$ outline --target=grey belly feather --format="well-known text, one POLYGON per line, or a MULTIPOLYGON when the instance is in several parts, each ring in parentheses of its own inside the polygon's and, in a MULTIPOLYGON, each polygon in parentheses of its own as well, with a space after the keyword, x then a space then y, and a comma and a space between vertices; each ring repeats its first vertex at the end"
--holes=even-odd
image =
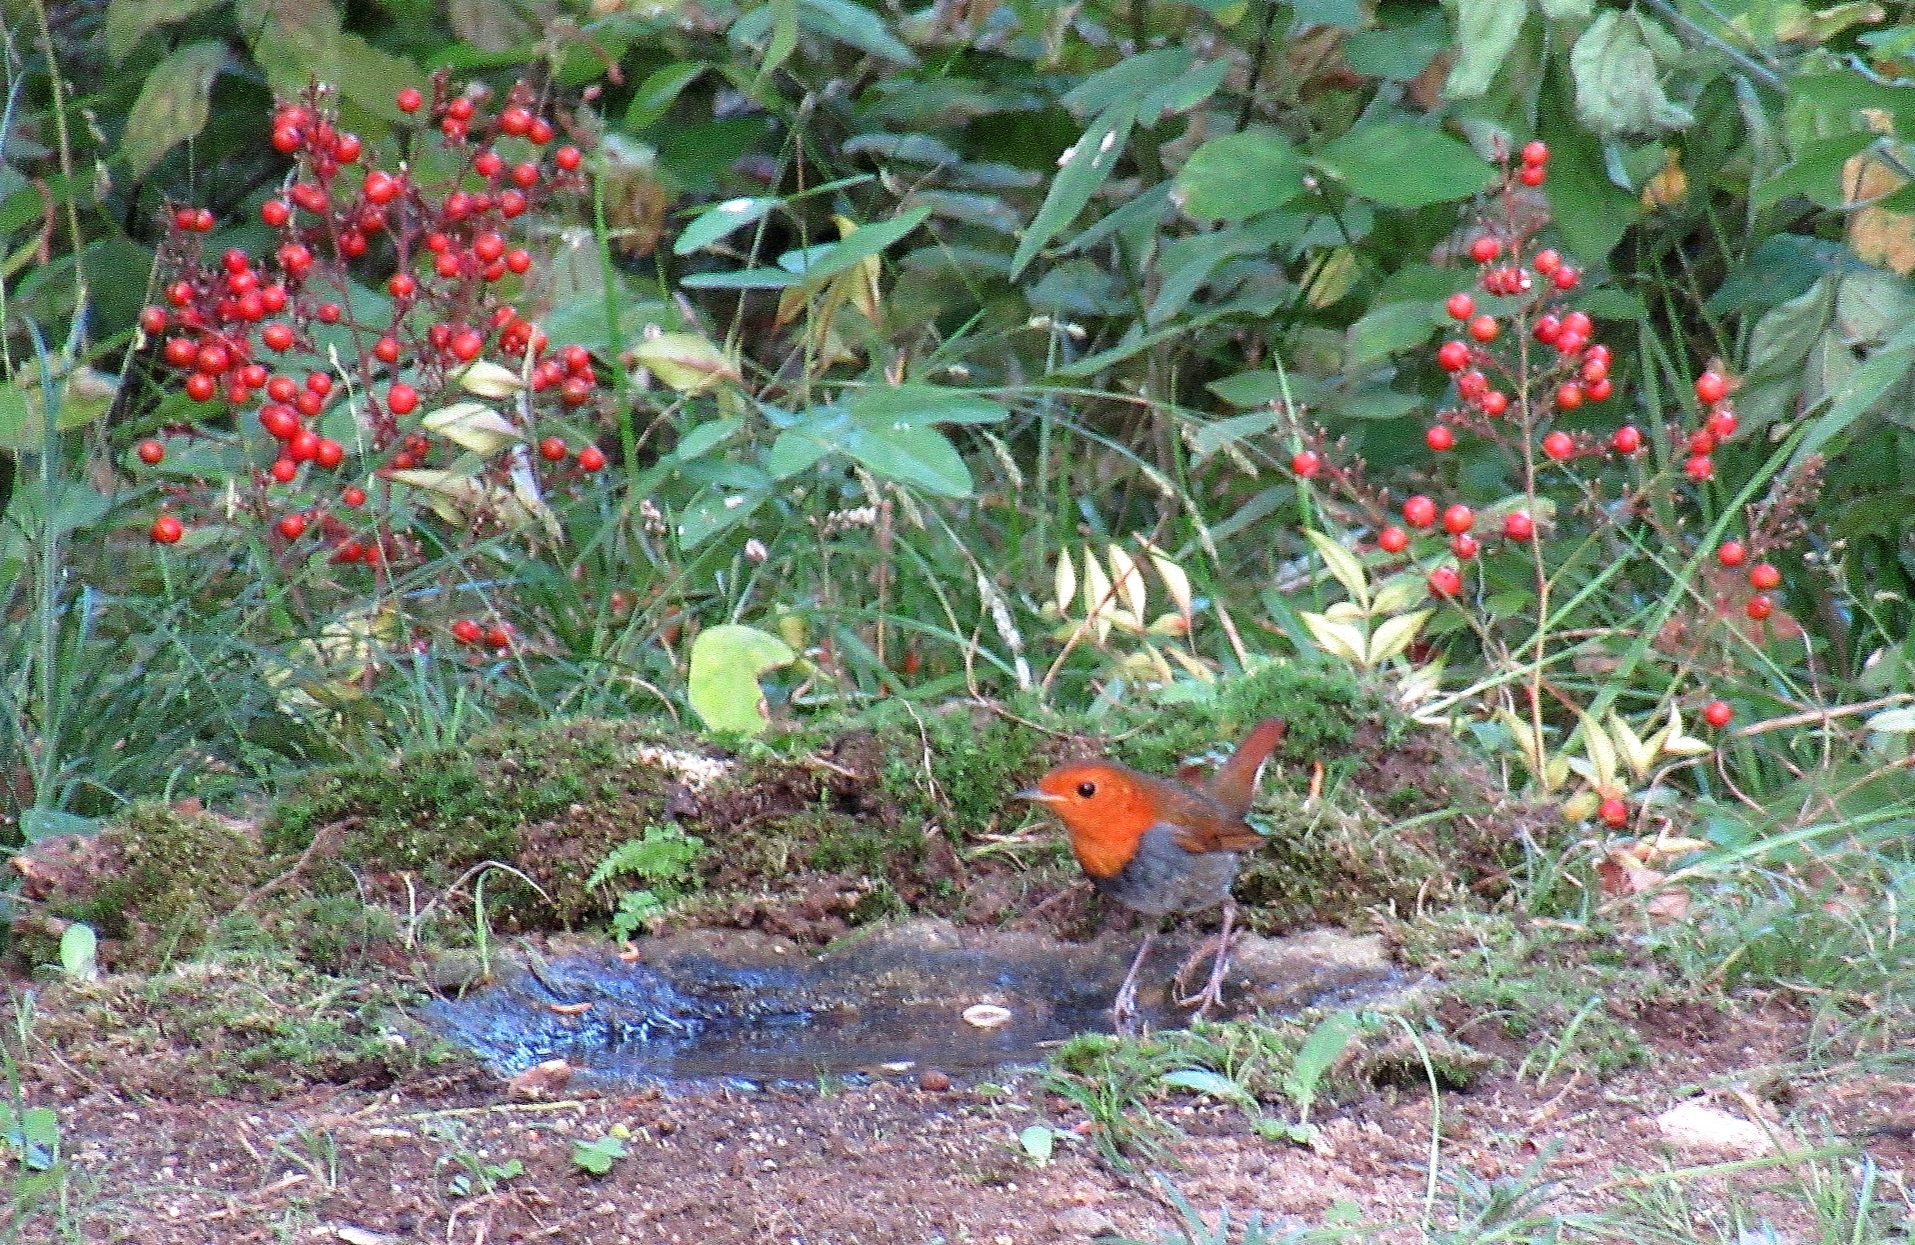
POLYGON ((1092 879, 1099 890, 1113 900, 1145 915, 1161 916, 1165 914, 1200 911, 1220 903, 1226 896, 1239 859, 1235 852, 1187 853, 1176 846, 1171 829, 1161 824, 1152 827, 1142 836, 1138 851, 1121 871, 1109 878, 1092 879))

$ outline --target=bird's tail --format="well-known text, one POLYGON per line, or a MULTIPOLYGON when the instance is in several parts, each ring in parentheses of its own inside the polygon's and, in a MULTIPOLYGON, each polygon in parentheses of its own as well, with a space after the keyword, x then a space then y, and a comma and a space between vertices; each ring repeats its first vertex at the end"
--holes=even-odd
POLYGON ((1257 778, 1261 765, 1282 741, 1287 728, 1283 720, 1267 719, 1258 724, 1244 739, 1230 758, 1216 773, 1210 784, 1210 792, 1217 801, 1239 818, 1248 812, 1254 799, 1257 778))

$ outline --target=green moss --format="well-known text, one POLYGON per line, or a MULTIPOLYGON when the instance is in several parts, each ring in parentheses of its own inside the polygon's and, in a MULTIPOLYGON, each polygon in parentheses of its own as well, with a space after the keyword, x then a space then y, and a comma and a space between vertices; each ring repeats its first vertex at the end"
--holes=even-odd
POLYGON ((172 1102, 202 1096, 278 1097, 314 1083, 384 1084, 425 1069, 444 1069, 466 1058, 405 1018, 397 1008, 416 999, 392 985, 322 974, 282 958, 251 957, 227 962, 197 963, 150 977, 117 976, 90 983, 64 981, 48 989, 41 1000, 37 1034, 69 1064, 133 1094, 154 1093, 172 1102))
POLYGON ((216 919, 232 910, 268 876, 262 851, 243 825, 205 813, 182 812, 156 802, 133 807, 119 823, 105 832, 107 854, 112 860, 92 898, 73 904, 65 914, 88 922, 103 935, 122 942, 122 966, 149 966, 197 952, 216 919))

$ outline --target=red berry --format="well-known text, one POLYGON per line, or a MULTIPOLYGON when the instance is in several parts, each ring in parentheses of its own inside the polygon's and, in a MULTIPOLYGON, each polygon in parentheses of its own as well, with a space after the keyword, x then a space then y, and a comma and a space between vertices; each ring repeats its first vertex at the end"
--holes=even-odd
POLYGON ((1487 263, 1495 259, 1501 252, 1501 242, 1491 235, 1482 235, 1473 240, 1468 248, 1471 256, 1477 263, 1487 263))
POLYGON ((527 136, 534 144, 542 146, 550 142, 554 135, 553 127, 549 121, 542 117, 534 117, 532 124, 527 136))
POLYGON ((538 447, 541 457, 549 461, 556 462, 564 460, 568 454, 568 448, 563 438, 556 436, 548 436, 541 440, 538 447))
POLYGON ((276 458, 269 472, 275 480, 281 483, 289 483, 297 477, 298 466, 292 459, 285 457, 276 458))
POLYGON ((321 439, 310 429, 300 428, 286 444, 285 455, 297 463, 311 461, 317 458, 321 439))
POLYGON ((1315 478, 1321 471, 1321 458, 1316 452, 1309 450, 1297 451, 1290 462, 1294 473, 1305 479, 1315 478))
POLYGON ((449 345, 451 353, 460 361, 469 362, 477 358, 483 349, 483 337, 476 331, 469 328, 454 335, 449 345))
POLYGON ((1613 797, 1602 800, 1598 810, 1598 818, 1606 825, 1612 828, 1619 828, 1627 823, 1629 816, 1628 806, 1623 800, 1613 797))
POLYGON ((353 485, 342 490, 341 499, 344 505, 351 508, 357 508, 364 505, 367 499, 367 494, 361 486, 353 485))
POLYGON ((395 415, 407 415, 417 408, 419 397, 417 391, 409 385, 401 382, 392 385, 387 394, 387 406, 395 415))
POLYGON ((295 126, 277 126, 272 132, 270 141, 275 150, 283 154, 291 154, 299 149, 304 140, 304 133, 295 126))
POLYGON ((1726 395, 1727 387, 1724 378, 1714 371, 1706 371, 1699 376, 1695 383, 1695 390, 1698 400, 1705 404, 1712 404, 1720 400, 1726 395))
POLYGON ((340 443, 329 438, 318 440, 314 460, 322 468, 331 469, 337 467, 343 461, 344 449, 340 443))
POLYGON ((1467 321, 1474 313, 1474 299, 1468 292, 1458 292, 1450 295, 1445 305, 1448 316, 1459 321, 1467 321))
POLYGON ((1525 165, 1519 170, 1517 175, 1518 179, 1523 185, 1531 187, 1539 186, 1544 182, 1546 175, 1544 167, 1540 165, 1525 165))
POLYGON ((1708 704, 1703 711, 1703 716, 1706 722, 1713 728, 1720 729, 1726 727, 1731 721, 1733 717, 1733 709, 1726 701, 1716 700, 1708 704))
POLYGON ((1402 512, 1406 523, 1411 527, 1417 529, 1424 529, 1433 525, 1437 516, 1437 509, 1434 501, 1426 496, 1416 494, 1405 501, 1402 512))
POLYGON ((532 265, 532 258, 529 252, 523 249, 513 249, 506 254, 504 261, 506 268, 516 275, 522 275, 528 271, 532 265))
POLYGON ((1767 594, 1757 594, 1749 599, 1745 606, 1745 612, 1750 619, 1760 621, 1769 618, 1774 608, 1772 599, 1767 594))
POLYGON ((1534 534, 1534 524, 1530 515, 1523 511, 1512 511, 1505 515, 1503 526, 1503 532, 1506 538, 1518 541, 1528 541, 1534 534))
POLYGON ((1550 275, 1562 266, 1562 259, 1559 253, 1553 249, 1544 249, 1535 256, 1533 262, 1535 269, 1543 275, 1550 275))
POLYGON ((593 385, 591 379, 584 376, 569 376, 561 384, 561 401, 568 407, 579 407, 590 401, 593 385))
POLYGON ((274 352, 283 352, 291 348, 295 341, 295 334, 290 327, 282 323, 276 323, 265 326, 261 331, 261 342, 274 352))
POLYGON ((215 394, 217 385, 212 376, 198 371, 187 378, 185 385, 186 392, 196 402, 210 401, 215 394))
POLYGON ((1606 401, 1611 395, 1613 391, 1613 385, 1608 377, 1603 376, 1595 379, 1584 381, 1582 387, 1584 395, 1589 401, 1596 402, 1606 401))
POLYGON ((1495 339, 1499 331, 1499 325, 1493 315, 1478 315, 1469 322, 1469 335, 1479 343, 1487 343, 1495 339))
POLYGON ((1617 451, 1626 455, 1632 455, 1640 449, 1642 444, 1642 436, 1639 430, 1632 425, 1622 425, 1612 434, 1611 445, 1617 451))
POLYGON ((1692 454, 1684 461, 1684 472, 1693 482, 1702 483, 1713 477, 1713 461, 1707 454, 1692 454))
POLYGON ((484 639, 487 645, 495 649, 503 649, 509 647, 511 640, 510 628, 502 624, 495 624, 486 630, 484 639))
POLYGON ((1579 310, 1573 310, 1565 313, 1562 318, 1562 326, 1565 332, 1573 332, 1579 335, 1585 342, 1593 329, 1593 323, 1591 319, 1586 313, 1579 310))
POLYGON ((1687 439, 1687 446, 1691 454, 1704 455, 1711 453, 1715 447, 1715 440, 1712 434, 1705 428, 1692 432, 1687 439))
POLYGON ((1470 507, 1460 503, 1449 506, 1442 515, 1444 529, 1454 535, 1469 531, 1473 525, 1474 515, 1470 507))
POLYGON ((1431 450, 1438 452, 1444 452, 1449 450, 1454 446, 1455 438, 1453 431, 1445 424, 1437 424, 1430 427, 1426 433, 1426 442, 1431 450))
POLYGON ((151 538, 155 543, 172 544, 182 539, 184 532, 183 524, 178 518, 171 515, 161 515, 154 520, 150 532, 151 538))
POLYGON ((165 451, 163 444, 156 440, 145 440, 138 445, 136 453, 139 459, 147 465, 156 465, 163 460, 165 451))
POLYGON ((1580 385, 1574 382, 1564 382, 1558 386, 1555 392, 1555 402, 1558 410, 1571 411, 1581 407, 1585 396, 1580 385))
POLYGON ((605 467, 606 463, 605 455, 595 446, 588 445, 579 451, 578 462, 581 469, 588 473, 595 473, 605 467))
POLYGON ((1761 563, 1752 568, 1749 574, 1749 583, 1759 591, 1768 591, 1779 587, 1782 581, 1781 573, 1773 564, 1761 563))
POLYGON ((1562 330, 1561 320, 1553 315, 1544 315, 1536 321, 1532 330, 1533 336, 1540 342, 1547 345, 1553 345, 1558 341, 1562 330))
POLYGON ((1499 391, 1492 390, 1484 394, 1480 400, 1481 408, 1487 416, 1494 417, 1500 416, 1507 410, 1508 402, 1507 395, 1499 391))
POLYGON ((280 534, 288 541, 297 540, 304 532, 306 525, 306 519, 302 514, 292 513, 284 516, 278 521, 277 528, 280 534))
POLYGON ((1732 437, 1738 426, 1737 415, 1727 407, 1719 407, 1709 415, 1705 426, 1718 442, 1725 441, 1732 437))
POLYGON ((374 357, 381 362, 388 364, 393 364, 397 362, 400 356, 400 344, 396 338, 390 335, 384 335, 374 343, 373 350, 374 357))
POLYGON ((1467 534, 1459 534, 1452 537, 1450 547, 1455 556, 1461 561, 1469 561, 1476 557, 1480 549, 1479 543, 1474 537, 1467 534))
POLYGON ((1478 402, 1488 391, 1488 381, 1486 376, 1478 370, 1470 369, 1459 374, 1456 379, 1456 385, 1460 397, 1469 402, 1478 402))
POLYGON ((1442 566, 1429 573, 1427 581, 1430 592, 1434 595, 1445 597, 1455 597, 1461 590, 1461 578, 1459 573, 1454 567, 1442 566))
POLYGON ((582 154, 579 149, 573 146, 568 145, 560 148, 554 153, 554 161, 560 169, 567 171, 577 170, 582 161, 582 154))
POLYGON ((531 112, 522 106, 512 105, 502 110, 498 118, 498 124, 501 131, 509 135, 524 137, 531 129, 533 120, 531 112))
POLYGON ((1522 149, 1520 154, 1522 162, 1526 165, 1541 165, 1546 163, 1549 157, 1549 152, 1545 143, 1539 139, 1535 139, 1528 142, 1522 149))
POLYGON ((418 111, 424 102, 422 94, 419 90, 413 87, 404 87, 397 93, 396 102, 398 107, 402 112, 410 114, 418 111))
POLYGON ((462 645, 475 645, 483 635, 483 629, 476 621, 469 619, 459 619, 452 624, 451 632, 455 640, 462 645))
POLYGON ((1409 539, 1407 533, 1401 528, 1392 525, 1384 528, 1378 536, 1378 545, 1387 553, 1400 554, 1407 548, 1409 539))
POLYGON ((262 427, 275 438, 282 441, 289 440, 300 431, 300 423, 297 414, 289 407, 279 403, 268 403, 260 408, 258 419, 262 427))
POLYGON ((1459 340, 1451 340, 1443 344, 1439 349, 1436 356, 1440 367, 1444 370, 1452 373, 1461 371, 1469 363, 1469 350, 1467 345, 1459 340))
POLYGON ((1543 438, 1541 446, 1546 456, 1556 461, 1563 461, 1571 456, 1575 448, 1574 439, 1567 433, 1559 430, 1550 432, 1543 438))
POLYGON ((389 292, 395 299, 409 299, 416 293, 417 285, 416 280, 408 273, 397 273, 389 279, 387 284, 389 292))
POLYGON ((1575 288, 1580 281, 1580 271, 1572 266, 1566 264, 1557 268, 1550 276, 1551 282, 1557 290, 1567 291, 1575 288))

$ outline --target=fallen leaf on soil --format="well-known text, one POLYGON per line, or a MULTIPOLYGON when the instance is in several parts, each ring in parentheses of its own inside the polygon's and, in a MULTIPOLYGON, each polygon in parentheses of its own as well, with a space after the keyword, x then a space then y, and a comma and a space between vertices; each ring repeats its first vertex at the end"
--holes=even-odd
POLYGON ((965 1009, 961 1016, 966 1023, 978 1028, 985 1029, 1000 1027, 1012 1019, 1011 1010, 1000 1006, 987 1004, 977 1004, 965 1009))
POLYGON ((507 1084, 507 1097, 519 1100, 538 1100, 560 1091, 569 1083, 573 1070, 565 1059, 551 1059, 543 1062, 513 1077, 507 1084))
POLYGON ((334 1237, 351 1245, 397 1245, 399 1238, 355 1226, 347 1225, 334 1228, 334 1237))
POLYGON ((554 1014, 564 1016, 574 1016, 583 1014, 591 1010, 594 1005, 589 1001, 563 1004, 557 1003, 548 1003, 548 1009, 554 1014))
POLYGON ((1773 1140, 1765 1128, 1694 1100, 1682 1103, 1657 1117, 1656 1124, 1666 1142, 1676 1149, 1702 1151, 1747 1157, 1753 1157, 1769 1153, 1775 1148, 1773 1140))

